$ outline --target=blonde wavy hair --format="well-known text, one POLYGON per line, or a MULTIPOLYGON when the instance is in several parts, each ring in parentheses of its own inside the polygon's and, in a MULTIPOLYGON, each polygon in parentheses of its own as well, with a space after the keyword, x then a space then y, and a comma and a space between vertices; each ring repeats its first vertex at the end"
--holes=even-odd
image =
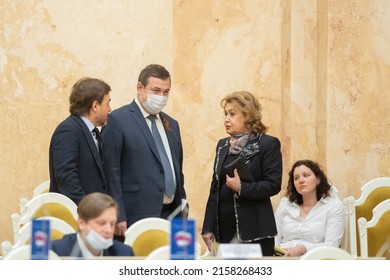
POLYGON ((251 132, 261 133, 265 133, 268 129, 262 122, 262 116, 261 112, 262 110, 262 106, 252 93, 245 91, 236 91, 231 93, 226 96, 221 100, 220 105, 224 110, 227 104, 234 104, 241 112, 247 119, 247 125, 251 132))

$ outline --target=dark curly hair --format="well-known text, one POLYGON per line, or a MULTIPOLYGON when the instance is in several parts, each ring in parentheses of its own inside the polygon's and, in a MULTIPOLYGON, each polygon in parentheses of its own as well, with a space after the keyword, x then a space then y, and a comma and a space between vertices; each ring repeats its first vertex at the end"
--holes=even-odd
POLYGON ((316 189, 317 199, 318 201, 323 197, 329 196, 331 185, 328 181, 327 177, 324 172, 319 165, 319 164, 311 160, 306 159, 304 160, 299 160, 294 163, 289 173, 289 177, 286 194, 290 202, 295 202, 300 206, 303 202, 302 195, 298 193, 294 185, 294 172, 295 168, 303 165, 307 167, 312 170, 312 171, 319 180, 320 181, 316 189))

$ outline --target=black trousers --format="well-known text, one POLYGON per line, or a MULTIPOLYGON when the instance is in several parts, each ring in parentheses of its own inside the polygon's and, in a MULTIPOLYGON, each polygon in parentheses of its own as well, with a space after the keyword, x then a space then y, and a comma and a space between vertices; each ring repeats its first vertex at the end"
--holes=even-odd
POLYGON ((260 244, 263 256, 273 256, 274 254, 274 249, 275 243, 274 238, 265 238, 254 242, 252 242, 256 244, 256 243, 260 244))

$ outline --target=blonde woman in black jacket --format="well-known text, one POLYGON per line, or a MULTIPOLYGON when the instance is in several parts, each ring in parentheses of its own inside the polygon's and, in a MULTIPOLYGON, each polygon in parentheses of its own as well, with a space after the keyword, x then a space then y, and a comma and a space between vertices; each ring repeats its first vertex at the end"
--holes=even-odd
POLYGON ((264 256, 272 256, 274 252, 274 238, 277 234, 273 210, 270 197, 279 193, 281 189, 282 167, 281 142, 275 137, 265 134, 267 127, 261 122, 261 106, 257 99, 251 93, 244 91, 238 91, 227 95, 221 102, 221 106, 224 110, 225 115, 224 124, 229 137, 219 140, 217 147, 212 180, 209 197, 207 202, 202 233, 202 237, 211 251, 211 244, 214 240, 219 243, 228 243, 237 241, 241 243, 259 243, 264 256), (240 174, 236 168, 230 177, 224 167, 238 158, 243 157, 245 164, 245 169, 253 176, 245 181, 240 179, 240 174))

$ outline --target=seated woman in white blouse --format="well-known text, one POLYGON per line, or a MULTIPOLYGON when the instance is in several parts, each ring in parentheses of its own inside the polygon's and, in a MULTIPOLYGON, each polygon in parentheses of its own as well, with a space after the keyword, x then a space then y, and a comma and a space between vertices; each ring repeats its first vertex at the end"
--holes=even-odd
POLYGON ((275 245, 285 249, 285 256, 299 257, 315 247, 328 246, 339 247, 344 233, 344 222, 343 205, 341 201, 329 196, 331 186, 328 181, 326 176, 317 163, 310 160, 299 160, 293 165, 289 174, 289 178, 286 195, 281 201, 275 213, 278 234, 275 239, 275 245))

